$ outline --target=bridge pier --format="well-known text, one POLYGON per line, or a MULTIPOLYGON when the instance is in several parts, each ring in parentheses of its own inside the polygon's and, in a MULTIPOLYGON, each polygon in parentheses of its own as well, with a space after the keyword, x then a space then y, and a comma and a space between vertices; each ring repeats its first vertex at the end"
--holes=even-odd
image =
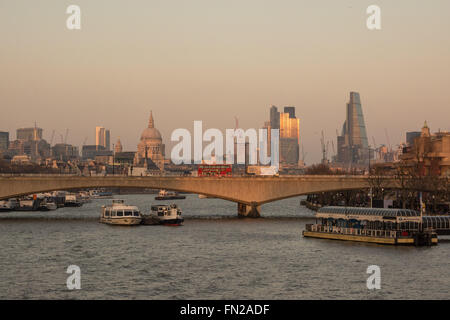
POLYGON ((260 218, 260 212, 261 206, 254 202, 250 205, 249 205, 242 203, 237 203, 238 215, 238 217, 260 218))

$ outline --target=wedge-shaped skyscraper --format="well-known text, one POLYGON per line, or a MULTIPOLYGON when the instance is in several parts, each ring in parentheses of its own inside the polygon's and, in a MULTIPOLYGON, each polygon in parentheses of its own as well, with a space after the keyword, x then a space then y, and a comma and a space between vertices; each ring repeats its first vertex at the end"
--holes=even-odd
POLYGON ((365 123, 359 93, 355 92, 350 92, 350 99, 347 104, 346 113, 346 120, 343 126, 341 136, 338 136, 338 150, 337 161, 346 164, 366 164, 369 159, 369 149, 365 123))

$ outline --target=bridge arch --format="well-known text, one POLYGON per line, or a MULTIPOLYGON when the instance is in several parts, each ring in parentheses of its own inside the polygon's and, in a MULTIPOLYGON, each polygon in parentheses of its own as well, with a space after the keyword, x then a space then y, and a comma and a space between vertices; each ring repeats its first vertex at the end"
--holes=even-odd
POLYGON ((34 193, 58 190, 65 190, 108 187, 113 188, 140 188, 163 189, 190 193, 201 194, 238 203, 238 208, 245 216, 251 211, 258 211, 260 206, 266 203, 307 194, 331 191, 370 188, 367 177, 361 176, 298 176, 264 177, 257 176, 241 177, 196 177, 162 176, 137 177, 121 176, 92 177, 76 176, 54 176, 44 175, 42 176, 16 176, 0 177, 0 199, 10 198, 34 193))

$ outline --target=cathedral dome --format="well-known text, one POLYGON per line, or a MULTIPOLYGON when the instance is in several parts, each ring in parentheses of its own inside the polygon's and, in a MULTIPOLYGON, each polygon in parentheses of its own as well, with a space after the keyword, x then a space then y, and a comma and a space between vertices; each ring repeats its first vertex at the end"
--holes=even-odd
POLYGON ((154 126, 154 122, 153 118, 152 113, 150 113, 150 117, 148 127, 142 132, 140 140, 162 140, 160 132, 154 126))
POLYGON ((155 128, 147 128, 142 132, 141 136, 141 140, 148 140, 155 139, 162 140, 160 132, 155 128))

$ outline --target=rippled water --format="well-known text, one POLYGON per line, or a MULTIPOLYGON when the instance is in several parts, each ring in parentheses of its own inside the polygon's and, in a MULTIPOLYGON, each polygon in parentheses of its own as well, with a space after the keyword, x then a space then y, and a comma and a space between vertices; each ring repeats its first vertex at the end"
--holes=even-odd
MULTIPOLYGON (((450 299, 450 276, 449 263, 450 242, 442 242, 436 247, 398 247, 305 238, 300 236, 305 224, 312 221, 313 212, 299 205, 299 198, 288 199, 262 206, 262 219, 236 219, 236 204, 216 199, 200 199, 195 195, 188 195, 186 200, 176 201, 184 211, 185 223, 182 227, 148 226, 124 227, 99 224, 98 219, 101 205, 111 200, 96 200, 79 208, 64 208, 45 213, 27 212, 0 213, 0 299, 21 299, 269 299, 450 299), (69 291, 66 286, 66 268, 73 263, 81 268, 81 290, 69 291), (373 264, 381 267, 381 290, 369 291, 366 286, 366 268, 373 264)), ((153 195, 126 195, 121 197, 147 211, 155 200, 153 195)))

